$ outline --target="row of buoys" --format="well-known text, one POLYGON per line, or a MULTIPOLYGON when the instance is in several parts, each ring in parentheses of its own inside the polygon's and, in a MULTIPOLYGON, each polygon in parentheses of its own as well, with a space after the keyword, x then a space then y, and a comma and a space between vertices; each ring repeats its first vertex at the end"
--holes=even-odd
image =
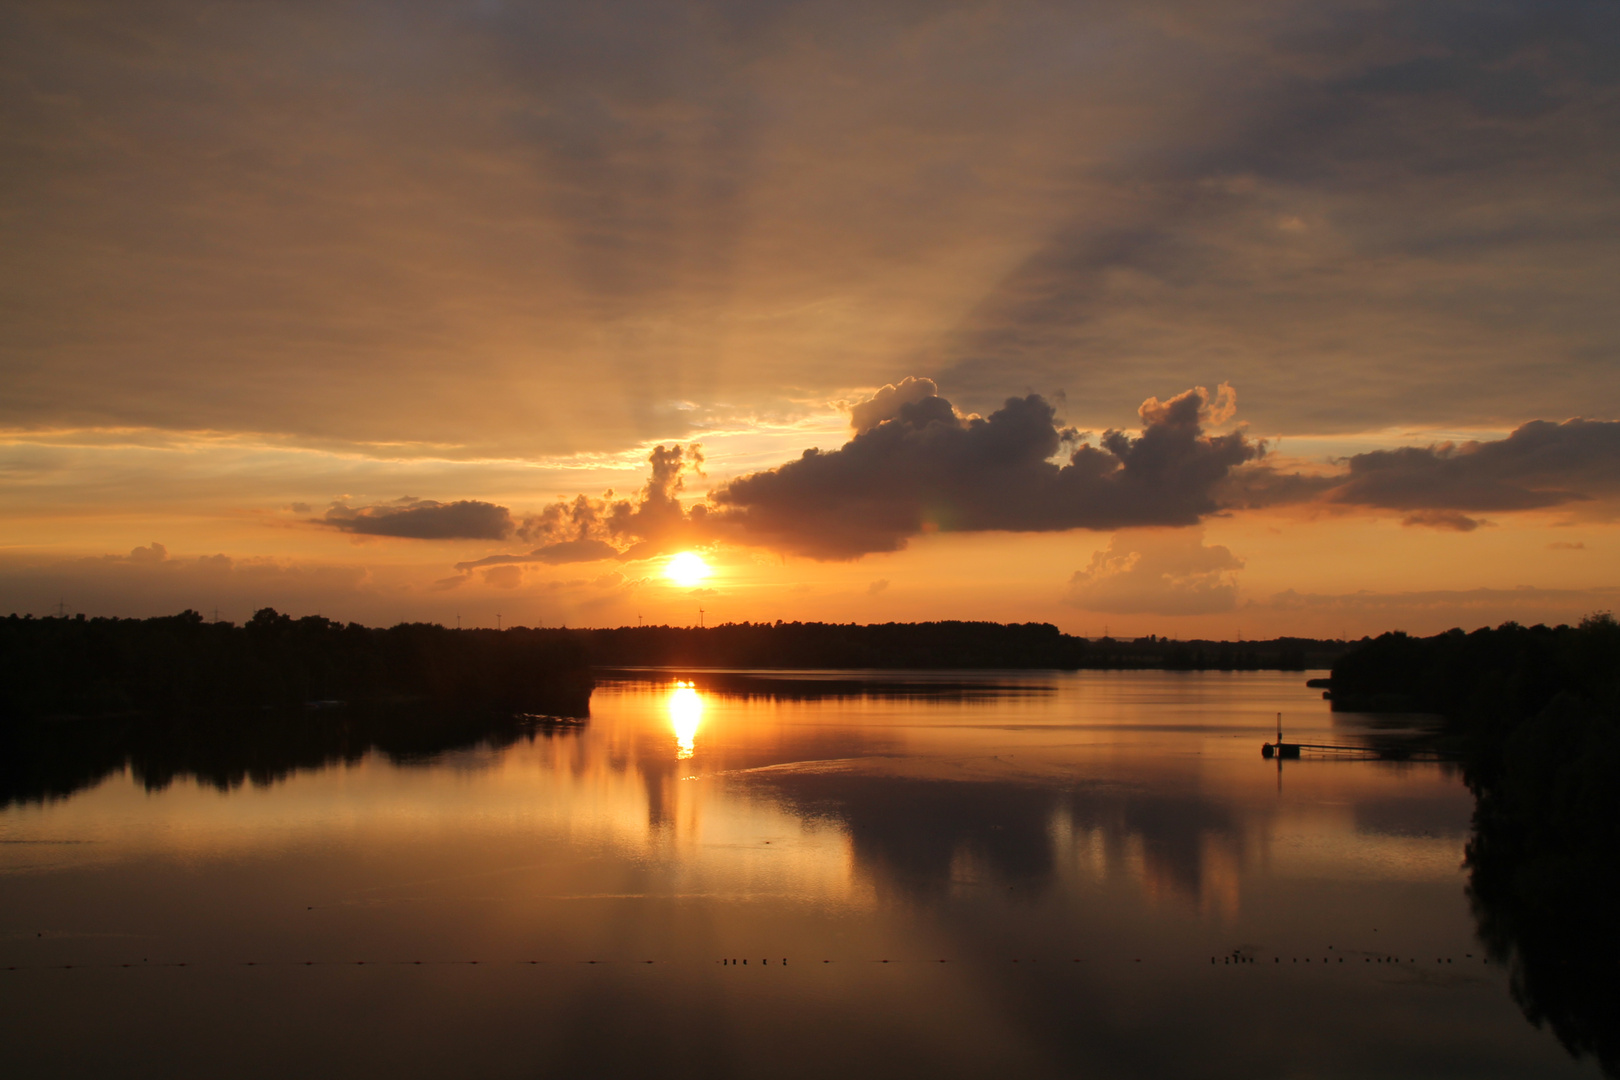
MULTIPOLYGON (((479 966, 480 960, 344 961, 332 961, 305 960, 301 961, 244 961, 219 965, 249 967, 268 966, 388 966, 479 966)), ((73 963, 54 965, 6 965, 5 971, 138 968, 178 968, 214 966, 207 963, 175 962, 152 962, 144 960, 138 963, 127 962, 103 964, 73 963)), ((634 961, 615 961, 590 959, 579 961, 562 961, 566 963, 599 964, 626 963, 655 964, 653 959, 634 961)), ((520 965, 552 964, 559 961, 530 960, 510 961, 520 965)))
MULTIPOLYGON (((255 967, 260 966, 424 966, 479 966, 480 960, 344 961, 258 961, 248 960, 219 966, 255 967)), ((153 963, 145 959, 138 963, 125 962, 104 964, 74 963, 51 965, 6 965, 5 971, 140 968, 180 968, 214 966, 182 961, 153 963)), ((1258 963, 1256 958, 1235 953, 1224 956, 1211 956, 1210 963, 1228 965, 1258 963)), ((1381 964, 1418 963, 1416 958, 1402 959, 1396 956, 1364 957, 1364 962, 1381 964)), ((627 963, 654 964, 655 960, 623 961, 588 959, 560 963, 602 964, 627 963)), ((748 966, 748 958, 731 958, 718 961, 721 965, 748 966)), ((510 962, 521 965, 555 964, 560 961, 530 959, 510 962)), ((1011 963, 1038 963, 1038 958, 1009 958, 1011 963)), ((1435 957, 1434 964, 1455 964, 1455 958, 1435 957)), ((1291 963, 1313 963, 1313 957, 1292 957, 1291 963)), ((905 962, 879 959, 868 962, 884 964, 905 962)), ((761 958, 758 964, 765 966, 772 963, 770 958, 761 958)), ((1329 964, 1336 958, 1322 957, 1320 963, 1329 964)), ((778 966, 787 966, 788 958, 777 960, 778 966)), ((1071 958, 1072 964, 1085 962, 1081 957, 1071 958)), ((833 964, 832 959, 823 959, 822 964, 833 964)), ((1276 956, 1273 963, 1281 964, 1281 956, 1276 956)), ((1345 963, 1345 957, 1338 956, 1336 962, 1345 963)), ((1481 958, 1480 962, 1489 965, 1489 958, 1481 958)), ((952 961, 942 958, 937 963, 944 964, 952 961)), ((1465 959, 1474 960, 1474 954, 1468 953, 1465 959)), ((1141 958, 1133 958, 1132 962, 1141 963, 1141 958)))
MULTIPOLYGON (((1226 964, 1256 963, 1254 958, 1233 954, 1225 957, 1212 956, 1210 960, 1212 965, 1218 962, 1226 964)), ((1364 963, 1402 963, 1399 957, 1364 957, 1364 963)), ((1434 962, 1438 964, 1448 964, 1456 962, 1454 958, 1437 957, 1434 962)), ((1323 957, 1321 961, 1324 964, 1332 963, 1332 959, 1323 957)), ((1336 957, 1337 963, 1344 963, 1346 959, 1342 956, 1336 957)), ((1409 958, 1406 963, 1417 963, 1417 958, 1409 958)), ((1299 963, 1301 958, 1293 957, 1290 962, 1299 963)), ((1303 961, 1308 964, 1312 962, 1312 958, 1306 957, 1303 961)), ((1274 963, 1280 963, 1281 957, 1274 957, 1274 963)), ((1467 954, 1467 959, 1473 959, 1473 954, 1467 954)), ((1489 960, 1485 958, 1482 962, 1488 964, 1489 960)))

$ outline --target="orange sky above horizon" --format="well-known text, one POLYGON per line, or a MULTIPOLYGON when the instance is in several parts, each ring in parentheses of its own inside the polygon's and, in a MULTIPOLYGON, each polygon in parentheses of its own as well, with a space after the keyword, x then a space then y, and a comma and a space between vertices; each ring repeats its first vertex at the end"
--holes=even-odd
POLYGON ((1314 4, 1057 6, 1042 3, 738 4, 482 3, 284 7, 44 2, 0 12, 0 183, 0 612, 158 615, 189 607, 240 622, 261 606, 365 622, 567 625, 792 620, 1035 619, 1087 636, 1321 637, 1577 619, 1620 598, 1620 320, 1615 316, 1620 108, 1605 74, 1620 54, 1620 17, 1603 7, 1314 4), (690 549, 714 569, 697 587, 669 580, 666 560, 690 549))

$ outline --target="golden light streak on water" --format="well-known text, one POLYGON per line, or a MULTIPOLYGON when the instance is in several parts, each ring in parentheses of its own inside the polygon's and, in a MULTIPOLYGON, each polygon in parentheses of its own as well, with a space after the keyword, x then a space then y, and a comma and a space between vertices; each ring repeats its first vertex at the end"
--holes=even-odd
POLYGON ((703 717, 704 701, 692 682, 677 680, 670 691, 667 701, 667 707, 677 744, 677 760, 691 759, 695 748, 695 738, 703 717))

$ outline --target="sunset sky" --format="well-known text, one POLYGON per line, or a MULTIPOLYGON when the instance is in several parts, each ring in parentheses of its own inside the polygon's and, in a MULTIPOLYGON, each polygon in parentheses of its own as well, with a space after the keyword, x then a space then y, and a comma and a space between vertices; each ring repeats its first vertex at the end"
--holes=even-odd
POLYGON ((1320 637, 1574 619, 1620 605, 1620 7, 1608 2, 773 2, 39 2, 0 5, 0 612, 156 615, 191 608, 240 622, 261 606, 354 621, 577 626, 758 620, 1040 620, 1086 636, 1320 637), (707 561, 706 579, 665 573, 687 551, 707 561))

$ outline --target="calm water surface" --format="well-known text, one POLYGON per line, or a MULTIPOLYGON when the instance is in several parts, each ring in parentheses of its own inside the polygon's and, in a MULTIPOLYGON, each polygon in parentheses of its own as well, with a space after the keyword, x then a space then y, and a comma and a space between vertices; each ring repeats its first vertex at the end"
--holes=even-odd
POLYGON ((69 797, 0 810, 0 989, 8 1075, 539 1076, 581 1073, 716 1076, 1598 1076, 1526 1021, 1475 938, 1462 863, 1473 801, 1455 771, 1438 764, 1261 760, 1279 710, 1291 739, 1343 742, 1367 737, 1363 718, 1332 714, 1300 674, 1056 673, 762 679, 648 672, 599 684, 587 727, 401 761, 378 754, 225 789, 185 776, 154 790, 128 767, 69 797))

